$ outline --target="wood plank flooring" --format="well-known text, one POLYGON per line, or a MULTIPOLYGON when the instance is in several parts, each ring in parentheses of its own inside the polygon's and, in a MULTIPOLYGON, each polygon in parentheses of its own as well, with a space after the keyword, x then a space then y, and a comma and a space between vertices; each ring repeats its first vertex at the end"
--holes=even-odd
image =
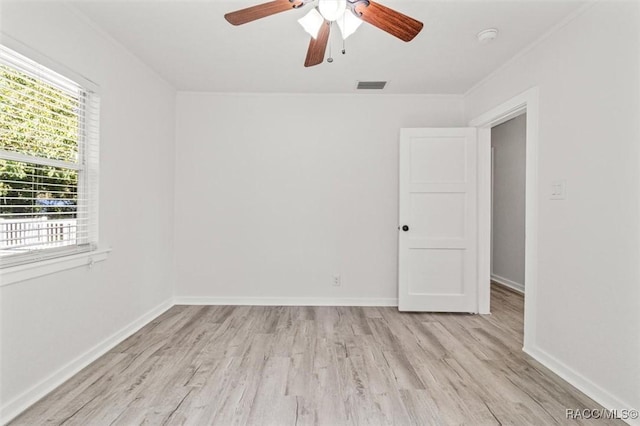
POLYGON ((497 286, 492 289, 493 316, 453 314, 401 314, 395 308, 319 307, 181 306, 173 307, 30 408, 10 424, 17 425, 286 425, 497 425, 619 424, 623 423, 565 420, 565 408, 596 408, 600 406, 522 353, 523 297, 497 286))

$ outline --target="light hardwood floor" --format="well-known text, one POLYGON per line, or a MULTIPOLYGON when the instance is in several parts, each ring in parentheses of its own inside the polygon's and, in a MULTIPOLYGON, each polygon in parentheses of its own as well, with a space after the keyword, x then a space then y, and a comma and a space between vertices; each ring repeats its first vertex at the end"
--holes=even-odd
MULTIPOLYGON (((565 418, 565 408, 596 408, 600 406, 522 353, 523 297, 499 287, 492 288, 492 316, 449 314, 405 314, 393 308, 317 307, 175 306, 126 340, 18 417, 12 425, 64 424, 69 425, 159 425, 163 424, 218 425, 460 425, 511 425, 583 424, 565 418)), ((606 424, 590 420, 584 424, 606 424)))

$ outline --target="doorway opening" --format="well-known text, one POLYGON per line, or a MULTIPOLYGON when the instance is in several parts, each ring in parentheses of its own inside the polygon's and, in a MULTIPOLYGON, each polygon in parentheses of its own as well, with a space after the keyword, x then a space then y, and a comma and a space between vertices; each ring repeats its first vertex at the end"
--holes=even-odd
POLYGON ((519 334, 523 332, 523 297, 514 297, 509 291, 524 297, 525 289, 525 229, 526 163, 526 112, 491 128, 491 250, 490 255, 491 303, 495 310, 508 311, 515 314, 512 328, 519 334))
POLYGON ((537 174, 538 126, 538 88, 532 88, 472 120, 470 126, 478 128, 478 311, 482 314, 491 314, 492 249, 492 229, 492 129, 515 118, 522 116, 525 122, 525 146, 524 243, 524 269, 523 280, 525 297, 524 302, 524 325, 523 350, 527 350, 535 342, 537 265, 537 216, 538 212, 537 195, 538 181, 537 174))

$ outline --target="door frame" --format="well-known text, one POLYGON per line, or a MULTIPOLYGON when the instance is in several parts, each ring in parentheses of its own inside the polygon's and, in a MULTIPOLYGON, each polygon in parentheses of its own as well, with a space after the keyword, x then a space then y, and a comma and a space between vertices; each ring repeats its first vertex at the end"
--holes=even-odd
POLYGON ((538 153, 539 142, 538 138, 539 98, 538 87, 533 87, 471 120, 469 126, 478 128, 478 302, 479 314, 490 314, 490 283, 491 235, 491 128, 492 128, 526 112, 526 134, 525 215, 525 265, 524 350, 533 346, 536 334, 536 306, 538 259, 538 153))

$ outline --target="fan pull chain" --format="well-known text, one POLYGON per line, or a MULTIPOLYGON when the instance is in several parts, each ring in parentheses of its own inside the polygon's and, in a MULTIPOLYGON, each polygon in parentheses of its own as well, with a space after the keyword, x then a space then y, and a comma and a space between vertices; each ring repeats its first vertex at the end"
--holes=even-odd
POLYGON ((333 26, 333 22, 330 23, 329 36, 329 43, 328 41, 329 47, 329 55, 327 59, 328 64, 333 62, 332 54, 331 35, 333 26))
MULTIPOLYGON (((346 53, 346 39, 341 37, 342 39, 342 54, 345 55, 346 53)), ((343 13, 342 18, 343 28, 346 28, 346 18, 345 13, 343 13)), ((342 36, 342 33, 341 34, 342 36)))

